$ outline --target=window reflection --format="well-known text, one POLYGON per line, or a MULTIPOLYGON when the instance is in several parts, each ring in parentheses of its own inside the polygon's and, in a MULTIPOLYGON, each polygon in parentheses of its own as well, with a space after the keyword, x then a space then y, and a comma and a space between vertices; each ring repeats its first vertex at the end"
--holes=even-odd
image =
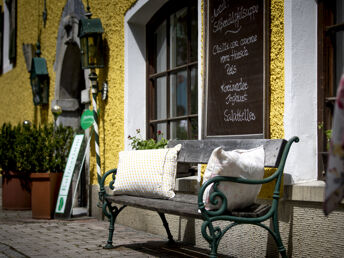
POLYGON ((183 71, 176 74, 171 75, 171 79, 170 90, 171 88, 170 97, 170 103, 171 115, 172 117, 185 115, 188 113, 187 100, 187 72, 183 71))
POLYGON ((198 80, 197 67, 193 67, 191 70, 191 114, 197 114, 198 112, 198 80))
POLYGON ((154 33, 155 45, 156 46, 155 51, 156 54, 155 67, 156 72, 160 72, 166 70, 166 21, 164 21, 156 30, 154 33))
POLYGON ((186 139, 188 138, 187 129, 187 120, 182 120, 180 121, 172 122, 171 125, 170 130, 170 134, 173 140, 174 139, 186 139))
POLYGON ((167 92, 166 85, 166 77, 161 77, 156 80, 156 119, 165 119, 167 116, 167 112, 166 97, 167 95, 166 90, 167 92))
POLYGON ((183 8, 170 16, 170 33, 171 37, 170 42, 170 66, 173 67, 179 66, 185 64, 187 61, 187 8, 183 8))

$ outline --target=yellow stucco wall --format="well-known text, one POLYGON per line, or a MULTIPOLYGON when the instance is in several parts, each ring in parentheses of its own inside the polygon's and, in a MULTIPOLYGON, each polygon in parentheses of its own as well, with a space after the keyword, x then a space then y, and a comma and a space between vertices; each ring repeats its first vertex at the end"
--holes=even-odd
MULTIPOLYGON (((17 62, 14 69, 0 76, 0 85, 1 89, 0 100, 1 105, 0 114, 0 123, 9 122, 15 124, 24 120, 29 120, 37 124, 49 121, 54 121, 49 107, 34 107, 33 103, 28 71, 27 71, 22 49, 22 44, 27 43, 36 44, 38 36, 38 29, 43 27, 42 23, 43 1, 30 0, 24 1, 17 1, 17 62)), ((55 80, 55 74, 53 70, 53 64, 55 57, 56 42, 59 19, 64 5, 64 1, 47 1, 48 19, 46 28, 42 29, 41 44, 42 57, 46 58, 50 80, 50 101, 53 97, 55 80)))
POLYGON ((284 0, 271 0, 271 41, 270 52, 271 50, 270 59, 270 138, 284 138, 284 127, 283 123, 284 105, 284 36, 284 0))

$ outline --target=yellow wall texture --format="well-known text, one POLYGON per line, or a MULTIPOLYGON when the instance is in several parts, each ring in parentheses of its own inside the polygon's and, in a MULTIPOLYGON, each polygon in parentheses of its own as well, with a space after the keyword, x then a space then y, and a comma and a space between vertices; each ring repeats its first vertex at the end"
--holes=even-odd
MULTIPOLYGON (((49 121, 53 121, 52 115, 49 107, 36 107, 33 105, 31 89, 28 70, 27 71, 22 49, 22 44, 27 43, 36 44, 38 37, 39 28, 43 27, 42 17, 43 7, 43 0, 27 0, 25 1, 17 1, 17 63, 13 70, 0 76, 0 84, 1 90, 0 101, 1 105, 0 112, 0 124, 7 122, 14 124, 25 120, 29 120, 37 124, 49 121)), ((56 42, 58 25, 64 3, 64 1, 47 1, 48 19, 46 27, 42 29, 41 44, 42 57, 46 58, 50 80, 50 101, 52 100, 54 92, 55 76, 53 69, 53 64, 55 57, 56 42)))
POLYGON ((284 112, 284 43, 284 0, 271 0, 271 41, 270 52, 271 50, 270 59, 270 138, 284 138, 283 116, 284 112))

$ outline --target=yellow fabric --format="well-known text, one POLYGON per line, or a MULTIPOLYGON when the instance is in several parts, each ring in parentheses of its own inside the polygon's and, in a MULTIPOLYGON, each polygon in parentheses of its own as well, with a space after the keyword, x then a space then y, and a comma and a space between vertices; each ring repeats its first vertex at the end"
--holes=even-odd
POLYGON ((125 194, 156 198, 171 198, 175 195, 174 191, 177 165, 177 156, 180 146, 176 146, 176 147, 168 149, 141 150, 133 151, 122 151, 119 155, 119 163, 114 188, 114 194, 125 194))
MULTIPOLYGON (((262 184, 262 187, 260 192, 258 196, 258 199, 272 199, 275 185, 275 180, 265 184, 262 184)), ((269 168, 265 167, 264 172, 264 178, 266 178, 272 175, 277 169, 278 168, 269 168)), ((282 177, 280 189, 280 197, 283 197, 283 186, 284 182, 283 180, 284 178, 282 174, 282 177)))

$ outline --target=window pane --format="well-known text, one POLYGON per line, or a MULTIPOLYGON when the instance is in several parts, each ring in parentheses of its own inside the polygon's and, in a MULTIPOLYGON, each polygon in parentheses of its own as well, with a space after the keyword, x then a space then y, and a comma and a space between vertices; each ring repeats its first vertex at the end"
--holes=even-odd
POLYGON ((170 131, 170 138, 173 139, 187 139, 187 120, 180 120, 182 121, 171 122, 170 131))
POLYGON ((342 0, 336 0, 336 23, 343 23, 344 21, 344 4, 342 0))
POLYGON ((190 139, 198 139, 198 118, 195 118, 191 119, 191 134, 190 139))
POLYGON ((197 67, 193 67, 191 70, 191 114, 198 114, 198 74, 197 70, 198 71, 197 67))
POLYGON ((191 15, 191 32, 190 49, 191 47, 190 60, 191 62, 196 61, 197 61, 198 53, 198 27, 197 12, 197 8, 196 6, 192 6, 190 9, 191 15))
POLYGON ((160 123, 162 124, 157 124, 157 132, 156 130, 155 135, 157 135, 157 140, 161 140, 161 139, 163 136, 166 140, 167 138, 167 124, 165 123, 160 123), (159 130, 162 133, 158 134, 159 130))
MULTIPOLYGON (((330 95, 335 96, 340 79, 343 72, 344 58, 344 53, 343 49, 344 45, 344 31, 340 31, 336 33, 335 51, 334 55, 335 59, 335 80, 333 83, 336 85, 333 85, 333 92, 330 92, 330 95)), ((344 22, 344 4, 342 0, 337 0, 336 3, 336 16, 335 23, 339 24, 344 22)))
POLYGON ((166 50, 167 52, 166 43, 166 21, 160 25, 154 33, 155 45, 156 49, 155 50, 156 55, 155 53, 156 58, 155 63, 155 71, 158 72, 165 71, 166 69, 166 50))
POLYGON ((185 7, 170 16, 170 66, 171 68, 185 64, 187 61, 187 8, 185 7))
POLYGON ((337 88, 339 84, 341 76, 343 72, 344 64, 344 50, 343 52, 344 44, 344 32, 342 31, 336 33, 336 38, 335 55, 335 70, 336 68, 335 75, 335 81, 333 86, 333 92, 329 93, 333 96, 335 96, 337 91, 337 88))
POLYGON ((170 76, 170 107, 171 117, 182 116, 187 114, 187 73, 186 71, 182 71, 177 73, 170 76))
POLYGON ((161 77, 156 80, 156 98, 155 96, 156 102, 156 119, 164 119, 167 117, 167 113, 166 96, 167 96, 166 77, 161 77))

